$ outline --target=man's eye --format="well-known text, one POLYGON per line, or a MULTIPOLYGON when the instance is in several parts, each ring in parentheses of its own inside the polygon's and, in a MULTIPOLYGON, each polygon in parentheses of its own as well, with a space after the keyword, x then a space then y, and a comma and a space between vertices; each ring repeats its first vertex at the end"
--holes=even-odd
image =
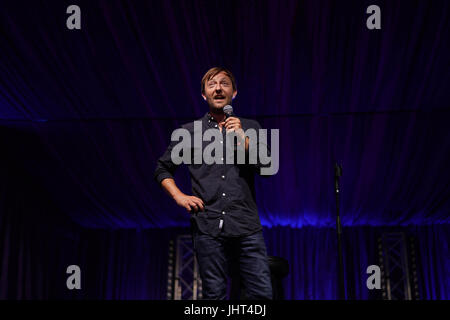
POLYGON ((230 85, 228 82, 222 82, 221 85, 226 86, 226 87, 230 85))

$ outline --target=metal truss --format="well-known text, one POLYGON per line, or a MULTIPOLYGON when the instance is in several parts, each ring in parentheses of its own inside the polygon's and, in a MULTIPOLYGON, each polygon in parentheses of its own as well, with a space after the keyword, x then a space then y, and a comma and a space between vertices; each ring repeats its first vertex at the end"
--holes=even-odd
POLYGON ((202 298, 202 289, 200 275, 199 277, 198 265, 193 248, 192 239, 191 235, 179 235, 175 242, 170 241, 169 248, 168 278, 167 293, 167 300, 196 300, 202 298))
POLYGON ((405 232, 383 233, 378 240, 378 244, 379 264, 381 269, 382 283, 382 295, 384 300, 408 300, 419 299, 418 292, 415 256, 414 238, 410 238, 409 251, 407 238, 405 232))

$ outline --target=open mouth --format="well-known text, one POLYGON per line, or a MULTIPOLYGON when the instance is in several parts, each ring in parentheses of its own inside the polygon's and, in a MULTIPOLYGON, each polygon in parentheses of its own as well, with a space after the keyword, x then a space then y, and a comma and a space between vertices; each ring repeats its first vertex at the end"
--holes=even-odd
POLYGON ((219 95, 213 98, 215 99, 213 100, 217 101, 221 101, 225 100, 225 97, 220 95, 219 95))

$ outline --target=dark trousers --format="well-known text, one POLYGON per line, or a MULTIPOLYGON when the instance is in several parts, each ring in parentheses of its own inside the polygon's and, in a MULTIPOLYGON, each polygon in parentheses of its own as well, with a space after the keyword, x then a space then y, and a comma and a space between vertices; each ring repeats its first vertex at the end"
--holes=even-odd
POLYGON ((220 236, 216 238, 205 234, 193 233, 193 240, 194 248, 199 266, 200 275, 202 280, 202 287, 203 299, 212 300, 222 300, 227 298, 227 281, 234 262, 239 271, 241 283, 245 292, 245 299, 272 299, 272 290, 270 273, 265 245, 262 230, 251 235, 234 238, 225 238, 220 236))

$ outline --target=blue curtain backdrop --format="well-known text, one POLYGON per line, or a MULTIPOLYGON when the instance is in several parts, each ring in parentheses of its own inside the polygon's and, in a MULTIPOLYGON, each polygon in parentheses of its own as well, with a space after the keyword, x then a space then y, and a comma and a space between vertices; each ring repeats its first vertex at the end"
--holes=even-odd
MULTIPOLYGON (((337 160, 344 166, 341 181, 341 214, 343 223, 347 297, 355 299, 376 299, 380 296, 365 287, 367 265, 377 264, 377 239, 385 230, 403 231, 417 239, 419 288, 422 299, 450 299, 450 137, 448 126, 450 111, 450 44, 450 2, 444 1, 198 1, 76 1, 81 8, 82 30, 66 29, 66 9, 72 1, 3 1, 0 6, 0 299, 166 299, 168 241, 178 234, 188 233, 189 215, 171 201, 152 179, 156 161, 168 144, 172 130, 203 115, 208 109, 200 95, 200 78, 211 66, 222 65, 231 69, 237 78, 238 94, 232 106, 238 115, 258 120, 267 129, 280 129, 280 171, 273 177, 256 180, 257 199, 269 254, 287 258, 291 270, 284 282, 287 299, 335 299, 337 290, 335 216, 332 167, 337 160), (66 267, 72 264, 80 265, 83 275, 82 291, 73 293, 65 288, 66 267), (366 29, 366 8, 373 3, 381 6, 382 30, 366 29)), ((188 170, 179 170, 176 179, 182 191, 190 192, 188 170)))

